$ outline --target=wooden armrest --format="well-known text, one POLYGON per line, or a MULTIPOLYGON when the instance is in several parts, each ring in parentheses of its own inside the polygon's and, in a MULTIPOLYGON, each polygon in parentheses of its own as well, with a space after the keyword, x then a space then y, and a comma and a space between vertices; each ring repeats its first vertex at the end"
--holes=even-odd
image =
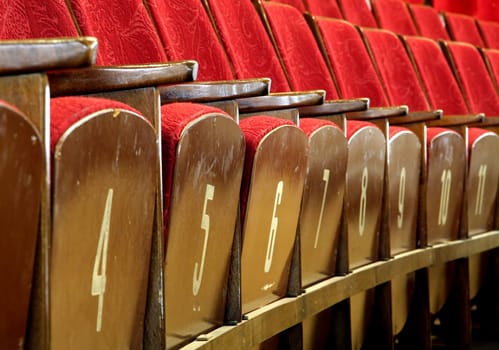
POLYGON ((478 114, 474 115, 443 115, 441 119, 427 122, 427 126, 432 127, 445 127, 465 125, 477 123, 481 122, 485 118, 484 114, 478 114))
POLYGON ((497 116, 484 116, 482 120, 477 123, 470 123, 469 126, 476 127, 498 126, 499 126, 499 117, 497 116))
POLYGON ((261 96, 249 98, 236 99, 241 113, 249 113, 274 110, 285 109, 321 104, 324 102, 325 96, 325 90, 313 90, 311 91, 288 92, 280 93, 275 93, 264 96, 261 96))
POLYGON ((15 73, 25 73, 30 72, 72 68, 94 65, 96 55, 97 45, 97 40, 92 37, 83 37, 79 38, 42 39, 36 40, 22 40, 0 41, 0 74, 15 73))
POLYGON ((343 113, 368 110, 369 106, 369 98, 360 98, 359 99, 341 100, 329 100, 324 103, 319 105, 303 107, 299 108, 299 112, 301 117, 316 117, 320 116, 341 114, 343 113))
POLYGON ((443 110, 433 110, 431 111, 425 111, 409 112, 406 116, 402 116, 392 117, 388 118, 390 125, 397 125, 413 123, 424 122, 441 119, 443 114, 443 110))
POLYGON ((368 120, 385 118, 401 116, 406 116, 408 113, 408 107, 404 105, 400 106, 390 107, 381 107, 371 108, 364 111, 347 113, 345 118, 352 120, 368 120))
POLYGON ((81 94, 148 87, 194 80, 196 77, 198 64, 194 61, 180 61, 158 64, 99 67, 92 67, 77 69, 51 72, 49 75, 49 81, 52 96, 57 96, 81 94))
POLYGON ((270 79, 266 78, 239 80, 227 81, 218 81, 196 82, 163 86, 159 88, 162 104, 173 102, 187 101, 194 102, 210 102, 247 97, 266 95, 270 93, 270 79))

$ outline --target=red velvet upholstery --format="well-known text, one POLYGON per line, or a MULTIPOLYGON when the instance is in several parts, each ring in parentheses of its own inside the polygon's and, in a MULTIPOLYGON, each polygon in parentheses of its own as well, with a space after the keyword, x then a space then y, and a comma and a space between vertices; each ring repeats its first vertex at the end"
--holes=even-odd
POLYGON ((472 148, 476 141, 478 141, 481 137, 486 135, 489 134, 495 134, 491 131, 478 128, 468 128, 468 152, 472 152, 472 148))
POLYGON ((481 37, 477 26, 474 18, 470 16, 460 14, 450 13, 446 13, 445 18, 447 29, 452 40, 467 42, 477 46, 483 47, 484 43, 481 37))
POLYGON ((468 109, 463 100, 463 98, 456 81, 443 53, 437 43, 431 39, 418 37, 407 37, 406 41, 414 58, 430 103, 430 107, 434 109, 438 108, 443 109, 446 114, 468 114, 468 109))
POLYGON ((301 13, 294 8, 290 6, 273 2, 265 2, 263 5, 273 34, 275 39, 291 84, 294 90, 307 90, 322 89, 326 90, 326 95, 328 99, 335 99, 338 97, 335 86, 319 48, 309 27, 301 13))
POLYGON ((277 2, 287 4, 294 7, 298 10, 303 13, 306 11, 306 8, 303 1, 301 0, 277 0, 277 2))
POLYGON ((446 11, 471 15, 473 14, 476 6, 476 0, 461 0, 457 1, 455 0, 432 0, 432 4, 434 8, 440 11, 446 11))
POLYGON ((214 113, 226 115, 230 118, 226 113, 216 108, 204 105, 189 103, 174 103, 161 106, 162 153, 164 200, 164 228, 168 227, 168 223, 171 195, 171 191, 173 183, 173 175, 175 164, 177 145, 182 135, 184 128, 191 122, 207 114, 214 113))
POLYGON ((393 126, 389 126, 389 137, 390 139, 397 135, 398 134, 402 132, 404 132, 410 130, 404 127, 393 126))
POLYGON ((171 60, 194 59, 199 63, 199 69, 198 80, 229 80, 235 78, 232 72, 223 48, 217 37, 212 25, 202 4, 199 0, 144 0, 149 9, 168 57, 171 60))
POLYGON ((407 4, 400 0, 377 0, 373 2, 373 11, 375 14, 380 28, 387 29, 403 35, 417 35, 417 31, 409 11, 407 4))
POLYGON ((420 5, 413 5, 409 7, 409 8, 416 26, 420 35, 436 40, 442 39, 449 40, 450 38, 446 30, 443 19, 438 12, 433 7, 420 5))
POLYGON ((361 26, 370 27, 377 27, 376 21, 366 0, 338 0, 338 3, 340 6, 345 19, 353 23, 361 26))
POLYGON ((316 18, 326 49, 328 58, 331 63, 338 85, 340 92, 344 98, 370 97, 370 106, 376 107, 385 106, 389 104, 365 46, 360 35, 356 29, 351 23, 341 20, 322 18, 316 18), (342 41, 337 39, 342 37, 342 41))
POLYGON ((338 129, 340 128, 337 125, 330 121, 321 119, 311 118, 302 118, 304 119, 300 119, 300 124, 299 126, 302 131, 309 137, 314 132, 318 129, 324 126, 332 126, 338 129))
POLYGON ((496 50, 486 49, 483 51, 486 59, 492 80, 494 82, 497 93, 499 94, 499 50, 496 50))
POLYGON ((469 104, 470 108, 473 113, 484 113, 491 116, 499 116, 499 99, 482 58, 478 50, 473 46, 466 43, 448 42, 447 45, 451 58, 457 71, 457 75, 469 104))
POLYGON ((68 128, 81 119, 99 111, 106 109, 120 109, 133 112, 140 115, 140 113, 129 106, 120 102, 100 98, 86 97, 62 97, 58 98, 54 98, 50 100, 51 119, 50 122, 50 144, 52 152, 60 138, 68 128))
POLYGON ((434 127, 432 127, 427 129, 427 143, 428 157, 431 148, 431 144, 435 137, 439 136, 446 133, 450 133, 457 134, 456 132, 446 128, 434 127))
POLYGON ((304 0, 305 3, 308 10, 311 14, 319 16, 323 16, 333 18, 344 18, 339 7, 337 4, 336 0, 330 0, 326 1, 322 0, 304 0))
POLYGON ((294 125, 291 121, 283 119, 267 116, 252 116, 254 117, 246 118, 240 121, 240 127, 245 136, 246 146, 245 163, 241 188, 241 209, 242 221, 243 223, 246 211, 246 205, 248 197, 252 174, 254 157, 260 142, 263 138, 266 135, 271 131, 283 125, 294 125))
POLYGON ((485 21, 477 21, 478 26, 486 47, 490 48, 499 49, 499 22, 485 21))
POLYGON ((250 1, 216 0, 207 0, 209 7, 227 53, 235 71, 236 76, 241 79, 250 78, 268 77, 272 79, 272 91, 286 92, 290 90, 288 83, 272 44, 256 11, 250 1))
POLYGON ((481 20, 495 21, 499 22, 499 0, 489 0, 485 1, 477 1, 475 10, 474 15, 478 18, 483 19, 481 20))
POLYGON ((424 0, 405 0, 406 3, 419 4, 423 4, 424 2, 424 0))
POLYGON ((405 49, 399 38, 392 32, 384 30, 372 29, 365 29, 364 34, 366 38, 386 91, 392 104, 397 105, 406 104, 411 111, 421 111, 429 109, 428 103, 419 83, 418 78, 405 49))
POLYGON ((347 129, 346 127, 347 135, 347 139, 350 140, 350 138, 356 134, 357 132, 366 127, 377 127, 372 123, 364 121, 348 120, 347 123, 347 129))
POLYGON ((97 37, 99 44, 97 59, 97 65, 113 65, 136 64, 159 62, 163 62, 167 60, 160 41, 150 18, 141 0, 95 0, 91 1, 81 0, 69 0, 71 6, 81 31, 85 35, 97 37))
POLYGON ((1 16, 0 25, 0 39, 17 39, 40 38, 65 37, 74 37, 79 35, 68 11, 64 0, 41 1, 11 0, 0 2, 0 12, 1 16))

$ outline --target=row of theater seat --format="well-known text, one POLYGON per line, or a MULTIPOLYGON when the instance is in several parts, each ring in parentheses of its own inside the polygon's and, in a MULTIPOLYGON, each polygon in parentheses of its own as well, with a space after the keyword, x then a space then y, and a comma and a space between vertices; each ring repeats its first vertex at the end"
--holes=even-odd
MULTIPOLYGON (((53 347, 138 347, 142 340, 149 346, 164 346, 163 302, 157 296, 165 293, 166 347, 177 347, 224 322, 238 322, 244 314, 286 295, 297 295, 303 287, 401 252, 490 230, 494 214, 499 170, 493 160, 499 142, 496 134, 475 126, 494 127, 494 120, 477 114, 497 115, 499 104, 487 67, 475 47, 450 42, 442 45, 453 65, 448 65, 440 46, 429 39, 407 37, 404 42, 387 30, 356 28, 351 22, 306 16, 293 8, 269 2, 256 4, 261 20, 251 2, 211 1, 119 1, 73 2, 50 1, 42 5, 28 0, 3 5, 2 38, 7 39, 91 35, 99 39, 98 69, 74 70, 80 80, 76 87, 67 87, 68 71, 49 73, 52 95, 98 93, 94 82, 87 83, 94 73, 108 92, 104 96, 130 104, 92 98, 55 98, 51 100, 50 147, 40 151, 53 166, 43 168, 31 191, 41 186, 41 230, 30 316, 33 342, 53 347), (134 81, 119 89, 142 87, 127 97, 112 84, 102 82, 109 65, 146 64, 167 60, 194 59, 199 62, 199 82, 181 83, 195 75, 193 62, 142 67, 140 74, 120 68, 118 80, 136 80, 147 68, 174 72, 166 77, 139 83, 134 81), (184 104, 177 101, 206 102, 226 110, 195 104, 184 104), (259 77, 271 78, 273 94, 268 94, 268 80, 259 77), (459 117, 447 118, 429 108, 459 117), (470 66, 482 70, 468 76, 470 66), (328 120, 336 121, 344 132, 328 120), (272 118, 253 113, 280 116, 272 118)), ((369 297, 363 294, 351 300, 352 347, 359 348, 365 340, 364 330, 369 322, 369 297)), ((454 278, 436 269, 430 274, 431 310, 435 314, 441 309, 454 278)), ((24 305, 15 311, 19 318, 8 344, 22 344, 26 326, 29 284, 24 283, 24 305)), ((393 301, 411 294, 413 275, 392 283, 393 301)), ((393 303, 393 333, 402 331, 411 301, 404 307, 393 303)), ((36 122, 31 134, 41 133, 39 144, 49 143, 46 115, 36 122)), ((31 249, 19 248, 31 254, 24 261, 33 260, 37 215, 32 212, 31 249)), ((6 92, 1 97, 8 101, 20 92, 6 92)), ((28 115, 21 102, 11 102, 28 115)))

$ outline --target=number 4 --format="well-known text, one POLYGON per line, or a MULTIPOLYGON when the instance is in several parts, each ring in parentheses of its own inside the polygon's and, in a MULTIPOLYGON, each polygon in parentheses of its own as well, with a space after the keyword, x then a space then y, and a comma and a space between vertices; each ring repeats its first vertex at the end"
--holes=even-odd
POLYGON ((102 328, 102 320, 103 300, 106 287, 106 266, 108 250, 108 246, 110 223, 113 195, 113 190, 111 187, 108 191, 105 206, 101 227, 98 244, 93 270, 92 278, 91 295, 99 297, 98 302, 96 329, 97 332, 100 332, 102 328))

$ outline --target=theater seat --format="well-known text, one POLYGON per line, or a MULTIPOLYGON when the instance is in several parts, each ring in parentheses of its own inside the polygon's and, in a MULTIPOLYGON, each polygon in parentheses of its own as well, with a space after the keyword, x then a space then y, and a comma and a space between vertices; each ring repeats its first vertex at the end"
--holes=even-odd
POLYGON ((494 84, 496 90, 499 94, 499 83, 498 85, 499 79, 499 50, 498 50, 485 49, 481 51, 483 56, 492 81, 494 84))
POLYGON ((452 40, 466 42, 480 47, 484 47, 484 42, 481 36, 476 23, 475 19, 471 16, 460 14, 448 12, 444 12, 443 15, 446 23, 446 27, 449 34, 452 40))
POLYGON ((371 6, 369 1, 364 0, 337 0, 345 19, 352 23, 362 26, 369 27, 377 27, 377 24, 372 12, 371 6))
POLYGON ((493 49, 499 49, 499 22, 481 20, 477 20, 477 24, 485 45, 485 47, 493 49))
POLYGON ((380 28, 383 28, 404 35, 417 35, 417 31, 409 11, 408 6, 403 0, 377 0, 372 2, 373 12, 380 28))
POLYGON ((445 27, 445 22, 443 18, 436 9, 430 6, 418 5, 411 5, 409 7, 412 17, 420 35, 426 37, 436 40, 442 39, 445 40, 449 40, 450 38, 445 27))

